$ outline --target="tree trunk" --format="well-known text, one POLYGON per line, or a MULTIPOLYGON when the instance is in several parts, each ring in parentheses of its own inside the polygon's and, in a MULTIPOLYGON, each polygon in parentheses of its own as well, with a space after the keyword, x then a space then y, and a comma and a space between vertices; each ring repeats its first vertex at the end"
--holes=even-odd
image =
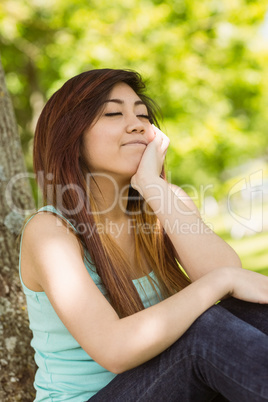
POLYGON ((33 387, 33 378, 35 370, 35 365, 33 357, 33 351, 30 346, 31 333, 28 327, 28 319, 25 298, 20 284, 18 268, 19 236, 26 215, 34 211, 34 203, 24 162, 12 104, 6 88, 2 66, 0 61, 0 368, 1 372, 0 387, 0 400, 5 402, 24 401, 33 401, 35 393, 33 387))

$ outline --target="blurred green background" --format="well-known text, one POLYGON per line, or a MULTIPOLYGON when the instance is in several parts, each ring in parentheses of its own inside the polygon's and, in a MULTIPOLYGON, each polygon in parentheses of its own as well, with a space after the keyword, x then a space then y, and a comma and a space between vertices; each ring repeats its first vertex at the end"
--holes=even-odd
MULTIPOLYGON (((14 104, 24 154, 28 170, 32 172, 32 138, 38 116, 46 100, 69 78, 86 70, 96 68, 130 68, 139 71, 147 81, 149 95, 157 101, 163 112, 162 128, 172 140, 167 156, 167 167, 169 179, 181 186, 193 197, 207 223, 234 247, 242 259, 244 267, 268 274, 268 24, 268 1, 240 0, 112 0, 0 0, 0 42, 1 58, 6 75, 6 81, 14 104)), ((32 182, 34 194, 38 200, 37 188, 32 182)))

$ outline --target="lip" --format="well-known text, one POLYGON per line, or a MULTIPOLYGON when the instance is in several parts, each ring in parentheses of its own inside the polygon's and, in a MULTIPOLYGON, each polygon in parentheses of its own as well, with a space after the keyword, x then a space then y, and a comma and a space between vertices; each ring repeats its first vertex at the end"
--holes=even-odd
POLYGON ((142 140, 132 140, 134 141, 130 141, 126 143, 122 144, 123 146, 130 145, 143 145, 147 146, 148 145, 146 141, 142 140))

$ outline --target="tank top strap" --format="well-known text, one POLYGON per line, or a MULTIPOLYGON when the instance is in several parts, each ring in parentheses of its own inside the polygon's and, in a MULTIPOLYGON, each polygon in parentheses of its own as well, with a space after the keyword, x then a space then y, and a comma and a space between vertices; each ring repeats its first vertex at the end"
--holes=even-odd
POLYGON ((46 205, 38 210, 37 213, 42 212, 51 212, 57 215, 65 221, 73 228, 76 233, 77 231, 77 230, 73 224, 58 210, 52 205, 46 205))

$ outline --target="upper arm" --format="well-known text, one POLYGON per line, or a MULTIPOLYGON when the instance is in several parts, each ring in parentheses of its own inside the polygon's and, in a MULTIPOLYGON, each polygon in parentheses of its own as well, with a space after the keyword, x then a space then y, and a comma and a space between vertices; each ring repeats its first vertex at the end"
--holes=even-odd
POLYGON ((170 187, 171 189, 175 194, 189 209, 191 211, 197 215, 198 217, 202 217, 200 215, 200 213, 197 207, 189 195, 180 187, 174 184, 170 184, 170 187))
POLYGON ((190 230, 186 233, 190 235, 184 244, 184 248, 177 249, 179 262, 190 278, 193 281, 199 278, 214 269, 219 267, 228 266, 241 267, 241 262, 235 251, 222 239, 211 230, 203 221, 199 211, 192 199, 188 196, 186 192, 176 185, 171 184, 171 189, 180 200, 186 205, 189 210, 185 215, 194 214, 199 218, 199 223, 204 225, 202 230, 190 230))
POLYGON ((23 243, 29 255, 29 260, 34 269, 34 273, 40 285, 46 294, 58 316, 69 331, 87 353, 100 364, 109 369, 107 349, 109 344, 108 327, 119 319, 114 310, 95 284, 85 267, 79 241, 73 233, 56 217, 50 214, 43 214, 32 219, 25 229, 23 243))

